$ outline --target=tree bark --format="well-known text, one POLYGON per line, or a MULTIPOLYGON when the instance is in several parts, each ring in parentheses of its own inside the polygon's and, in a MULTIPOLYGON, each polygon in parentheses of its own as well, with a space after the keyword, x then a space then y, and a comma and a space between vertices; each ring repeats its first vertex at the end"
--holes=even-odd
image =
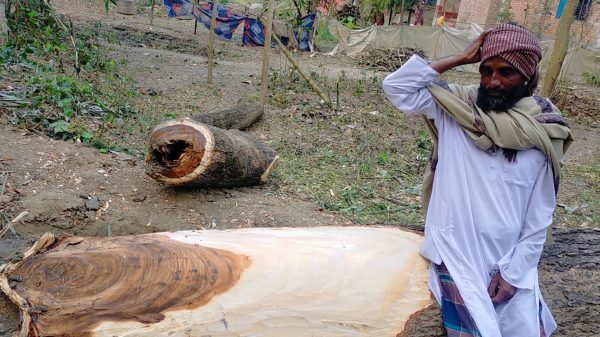
POLYGON ((151 134, 150 144, 146 159, 146 173, 157 181, 174 186, 229 187, 250 186, 265 183, 271 173, 275 168, 279 157, 276 152, 266 146, 251 135, 237 130, 225 130, 188 119, 180 119, 163 123, 156 127, 151 134))
POLYGON ((244 130, 256 122, 263 116, 264 110, 260 103, 250 98, 241 98, 235 106, 231 108, 216 112, 202 115, 197 115, 192 117, 193 120, 223 129, 231 129, 244 130))
POLYGON ((438 336, 430 324, 419 331, 418 319, 424 317, 440 330, 439 310, 434 309, 427 282, 428 264, 418 253, 423 238, 419 234, 388 227, 319 227, 276 229, 257 228, 228 231, 192 231, 150 234, 129 237, 91 238, 45 235, 26 253, 22 261, 9 264, 0 276, 0 288, 20 309, 23 324, 19 336, 232 336, 324 337, 357 336, 438 336))
POLYGON ((552 97, 555 92, 555 86, 560 74, 563 63, 568 50, 569 44, 570 28, 574 18, 575 11, 579 3, 579 0, 568 0, 558 24, 556 36, 554 43, 552 54, 545 73, 541 94, 544 97, 552 97))

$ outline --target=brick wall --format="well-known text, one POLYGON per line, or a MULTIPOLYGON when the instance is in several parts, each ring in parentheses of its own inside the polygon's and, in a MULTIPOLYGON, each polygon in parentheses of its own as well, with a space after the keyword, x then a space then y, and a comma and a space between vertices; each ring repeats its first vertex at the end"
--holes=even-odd
MULTIPOLYGON (((510 4, 510 10, 513 15, 513 19, 522 25, 533 31, 542 38, 547 39, 552 39, 555 35, 559 20, 556 16, 559 0, 512 0, 510 4)), ((595 45, 600 31, 600 4, 593 1, 590 8, 590 12, 588 16, 585 20, 574 20, 571 29, 571 40, 578 43, 595 45)))
POLYGON ((500 0, 461 0, 457 21, 457 25, 462 26, 472 23, 478 24, 487 28, 495 24, 496 22, 496 15, 498 11, 500 0))
MULTIPOLYGON (((559 19, 556 16, 559 0, 461 0, 457 20, 457 27, 463 27, 471 23, 476 23, 486 28, 492 26, 497 23, 498 13, 501 12, 502 6, 506 6, 512 15, 511 20, 515 21, 536 33, 540 38, 547 39, 552 39, 555 35, 559 19)), ((590 13, 585 20, 574 20, 571 31, 571 40, 578 43, 596 46, 600 37, 600 3, 593 1, 590 8, 590 13)), ((438 4, 443 3, 443 0, 438 0, 438 4)))
POLYGON ((435 17, 444 16, 445 18, 445 23, 450 26, 455 27, 460 6, 462 0, 437 0, 435 8, 435 17))

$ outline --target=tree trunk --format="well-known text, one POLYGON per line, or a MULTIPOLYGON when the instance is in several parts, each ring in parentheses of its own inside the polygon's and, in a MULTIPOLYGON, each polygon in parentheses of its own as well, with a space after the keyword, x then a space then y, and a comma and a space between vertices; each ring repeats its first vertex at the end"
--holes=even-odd
POLYGON ((259 103, 250 98, 241 98, 236 105, 232 108, 212 113, 201 115, 197 115, 192 117, 193 120, 223 129, 229 129, 244 130, 256 122, 263 116, 264 108, 259 103))
POLYGON ((553 96, 556 83, 559 77, 563 62, 568 50, 570 32, 570 28, 574 18, 574 14, 580 0, 568 0, 558 24, 556 36, 554 43, 552 54, 545 73, 541 94, 544 97, 551 97, 553 96))
POLYGON ((404 23, 405 4, 405 0, 403 0, 401 1, 400 18, 400 25, 403 25, 404 23))
POLYGON ((5 44, 6 42, 5 40, 8 34, 8 27, 6 13, 6 0, 0 0, 0 46, 5 44))
POLYGON ((548 20, 547 20, 553 12, 552 12, 551 8, 552 4, 552 0, 544 0, 542 6, 542 12, 540 17, 536 25, 535 33, 538 37, 540 40, 543 36, 543 32, 546 24, 547 26, 548 24, 548 20))
POLYGON ((146 173, 157 181, 174 186, 230 187, 247 186, 255 185, 266 182, 270 174, 275 168, 278 161, 277 153, 263 144, 251 135, 237 130, 224 130, 186 118, 163 123, 156 127, 151 134, 150 144, 146 159, 146 173))
POLYGON ((7 266, 0 278, 0 288, 20 309, 23 324, 19 336, 231 336, 324 337, 357 336, 434 336, 435 327, 440 330, 439 310, 435 311, 427 284, 428 264, 418 253, 423 237, 414 233, 393 228, 357 227, 322 227, 275 229, 258 228, 227 231, 192 231, 152 234, 129 237, 102 238, 56 237, 47 233, 26 253, 22 261, 7 266), (437 319, 434 330, 430 324, 416 333, 418 318, 437 319))

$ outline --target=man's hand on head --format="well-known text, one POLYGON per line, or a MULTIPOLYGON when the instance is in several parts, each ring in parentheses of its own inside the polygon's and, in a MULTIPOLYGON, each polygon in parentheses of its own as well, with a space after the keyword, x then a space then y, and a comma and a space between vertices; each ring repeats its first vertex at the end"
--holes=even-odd
POLYGON ((490 30, 489 29, 481 33, 479 37, 472 42, 470 46, 460 53, 459 54, 462 60, 462 64, 471 64, 476 63, 481 61, 481 48, 486 37, 490 30))
POLYGON ((486 30, 468 47, 463 51, 448 57, 432 61, 429 65, 440 74, 446 71, 456 67, 468 64, 476 63, 481 60, 481 47, 486 37, 490 30, 486 30))
POLYGON ((492 279, 488 288, 488 293, 494 305, 498 305, 503 303, 510 299, 516 294, 517 288, 513 286, 505 280, 502 277, 499 271, 492 279))

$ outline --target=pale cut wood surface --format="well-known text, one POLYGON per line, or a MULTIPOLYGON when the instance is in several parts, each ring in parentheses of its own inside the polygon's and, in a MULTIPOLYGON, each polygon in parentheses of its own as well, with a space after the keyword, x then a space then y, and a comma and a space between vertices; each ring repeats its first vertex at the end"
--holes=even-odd
POLYGON ((223 231, 188 231, 115 238, 69 238, 58 240, 43 239, 47 243, 38 245, 17 265, 10 265, 0 279, 0 287, 20 306, 25 316, 34 315, 31 325, 41 335, 58 334, 96 336, 228 336, 300 337, 393 336, 401 334, 407 320, 433 304, 427 285, 428 264, 417 254, 423 238, 418 234, 388 227, 320 227, 273 229, 260 228, 223 231), (73 326, 80 330, 73 334, 73 326))

